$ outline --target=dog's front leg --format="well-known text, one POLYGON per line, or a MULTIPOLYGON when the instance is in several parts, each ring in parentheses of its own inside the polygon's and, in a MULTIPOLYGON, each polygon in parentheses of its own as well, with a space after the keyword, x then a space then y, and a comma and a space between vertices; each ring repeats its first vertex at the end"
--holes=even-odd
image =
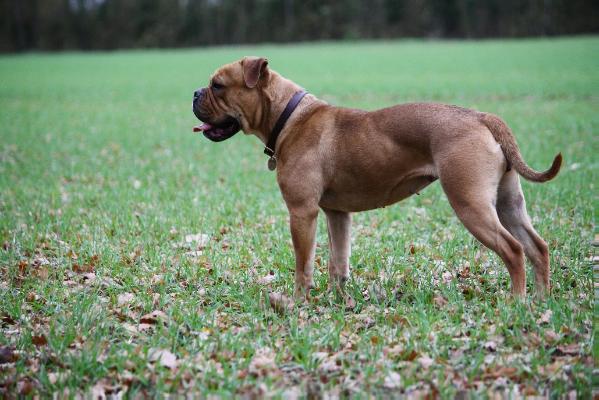
POLYGON ((329 289, 333 290, 335 289, 343 293, 345 283, 349 277, 349 260, 351 244, 351 217, 350 213, 324 209, 327 219, 327 224, 329 240, 330 258, 328 266, 329 274, 329 289))
POLYGON ((314 207, 289 208, 290 216, 290 226, 296 261, 295 276, 295 297, 299 300, 307 297, 310 289, 314 287, 313 274, 313 267, 316 243, 315 238, 318 212, 318 208, 314 207))

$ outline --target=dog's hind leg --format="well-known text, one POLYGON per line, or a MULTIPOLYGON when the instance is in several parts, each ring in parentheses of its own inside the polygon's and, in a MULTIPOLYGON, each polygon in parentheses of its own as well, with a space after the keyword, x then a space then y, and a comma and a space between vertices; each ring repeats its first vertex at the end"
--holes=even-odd
POLYGON ((496 207, 499 218, 502 224, 520 243, 523 246, 525 254, 532 264, 535 275, 535 283, 536 293, 539 298, 543 297, 550 291, 550 280, 549 253, 547 244, 538 234, 533 227, 529 216, 526 209, 525 199, 522 192, 518 174, 512 170, 506 173, 502 178, 498 188, 498 194, 496 207))
POLYGON ((351 217, 350 213, 325 209, 323 209, 326 215, 329 240, 330 258, 328 266, 329 272, 329 285, 330 289, 336 288, 342 291, 345 283, 349 277, 349 260, 351 244, 351 217))
POLYGON ((484 245, 492 250, 499 255, 506 265, 511 279, 511 286, 512 294, 516 296, 523 297, 526 291, 526 276, 524 264, 524 254, 523 249, 519 242, 502 226, 495 209, 491 203, 487 201, 463 203, 461 199, 453 197, 450 201, 458 217, 469 231, 484 245))
POLYGON ((523 297, 526 291, 526 277, 523 247, 500 222, 495 206, 498 184, 505 170, 505 160, 498 145, 491 143, 484 138, 476 143, 474 134, 467 143, 456 144, 443 154, 438 163, 440 181, 452 207, 460 220, 469 231, 484 245, 497 253, 504 262, 510 275, 512 295, 523 297), (476 151, 472 151, 465 156, 462 150, 456 151, 451 149, 462 149, 471 146, 476 146, 476 151))

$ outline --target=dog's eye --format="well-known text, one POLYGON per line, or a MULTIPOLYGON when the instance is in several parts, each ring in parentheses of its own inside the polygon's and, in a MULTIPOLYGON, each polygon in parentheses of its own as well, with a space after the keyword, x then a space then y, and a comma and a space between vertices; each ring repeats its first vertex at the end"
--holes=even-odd
POLYGON ((217 82, 212 82, 211 84, 212 88, 216 90, 223 89, 225 86, 224 85, 217 82))

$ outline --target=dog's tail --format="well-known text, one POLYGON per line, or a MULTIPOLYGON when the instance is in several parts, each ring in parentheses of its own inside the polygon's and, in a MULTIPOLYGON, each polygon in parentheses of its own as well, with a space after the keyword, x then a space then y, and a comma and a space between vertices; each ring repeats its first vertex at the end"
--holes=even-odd
POLYGON ((530 181, 537 182, 545 182, 550 180, 558 174, 562 163, 562 156, 560 152, 556 155, 550 168, 543 172, 536 171, 529 167, 522 157, 518 146, 511 130, 500 118, 495 115, 487 113, 481 113, 481 121, 488 127, 496 141, 500 144, 506 159, 521 176, 530 181))

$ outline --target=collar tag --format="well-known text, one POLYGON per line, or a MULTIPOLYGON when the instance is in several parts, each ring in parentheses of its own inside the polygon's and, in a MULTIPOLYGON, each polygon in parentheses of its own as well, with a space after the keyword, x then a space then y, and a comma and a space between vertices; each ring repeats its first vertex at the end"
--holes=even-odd
POLYGON ((276 169, 276 163, 277 165, 276 157, 273 155, 268 159, 267 166, 270 171, 272 171, 276 169))

